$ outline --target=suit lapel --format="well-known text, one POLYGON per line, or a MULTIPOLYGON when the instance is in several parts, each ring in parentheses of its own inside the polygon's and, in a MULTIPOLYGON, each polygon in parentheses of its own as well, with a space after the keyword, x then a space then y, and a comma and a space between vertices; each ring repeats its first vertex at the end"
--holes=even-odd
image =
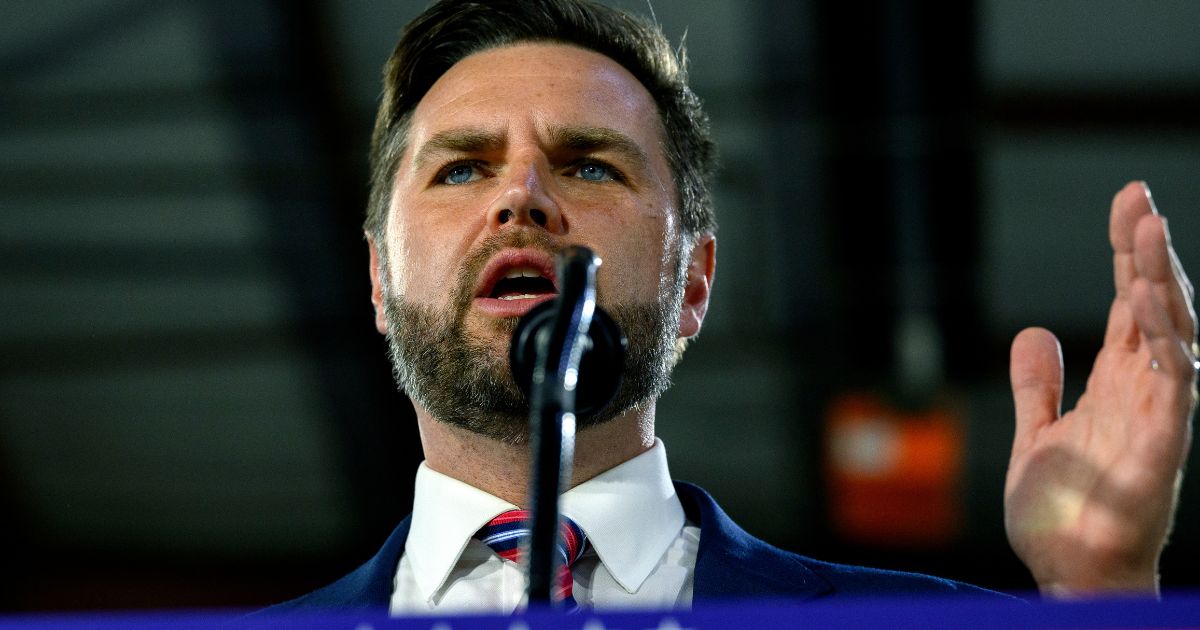
POLYGON ((287 612, 299 609, 387 609, 390 603, 397 566, 404 550, 411 523, 411 514, 397 526, 377 554, 357 569, 336 582, 302 597, 268 608, 265 613, 287 612))

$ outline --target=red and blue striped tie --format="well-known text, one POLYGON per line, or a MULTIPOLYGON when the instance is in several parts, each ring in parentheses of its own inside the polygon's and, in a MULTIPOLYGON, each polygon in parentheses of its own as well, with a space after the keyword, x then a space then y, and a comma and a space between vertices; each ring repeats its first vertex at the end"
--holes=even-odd
MULTIPOLYGON (((494 518, 475 534, 475 538, 483 542, 504 559, 519 563, 521 559, 521 548, 530 536, 529 520, 531 515, 528 510, 511 510, 494 518)), ((570 567, 586 551, 587 543, 585 534, 573 521, 564 516, 561 520, 557 548, 562 560, 558 574, 558 587, 554 594, 555 599, 562 602, 566 610, 571 611, 578 609, 578 605, 572 595, 573 581, 570 567)))

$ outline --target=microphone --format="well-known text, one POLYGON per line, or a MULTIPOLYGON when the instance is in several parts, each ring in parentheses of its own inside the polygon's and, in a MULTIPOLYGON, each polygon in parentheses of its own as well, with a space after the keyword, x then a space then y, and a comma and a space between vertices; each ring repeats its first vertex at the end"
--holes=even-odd
POLYGON ((530 399, 536 360, 538 335, 550 335, 556 316, 569 317, 575 306, 566 302, 578 302, 588 293, 593 303, 591 321, 584 338, 574 395, 575 416, 587 416, 599 411, 612 400, 620 386, 628 341, 614 320, 594 302, 594 273, 600 262, 588 248, 570 247, 559 255, 556 262, 561 293, 558 298, 538 305, 520 319, 514 332, 510 348, 510 370, 520 390, 530 399), (593 286, 592 290, 587 288, 589 281, 593 286))
POLYGON ((530 539, 526 550, 529 606, 548 606, 553 604, 552 594, 561 559, 555 551, 559 528, 559 495, 570 480, 574 457, 576 417, 599 411, 611 401, 620 385, 627 343, 618 326, 595 304, 595 272, 601 261, 587 248, 572 245, 559 253, 556 263, 559 283, 559 296, 533 309, 520 319, 510 346, 510 367, 515 381, 526 395, 530 405, 530 441, 532 450, 530 539))

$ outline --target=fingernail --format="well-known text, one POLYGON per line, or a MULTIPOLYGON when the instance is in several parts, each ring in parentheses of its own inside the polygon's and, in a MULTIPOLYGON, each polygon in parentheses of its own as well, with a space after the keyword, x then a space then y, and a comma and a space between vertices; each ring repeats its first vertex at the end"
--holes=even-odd
POLYGON ((1143 188, 1145 195, 1150 207, 1152 213, 1156 215, 1160 214, 1153 199, 1149 184, 1143 180, 1139 182, 1143 188))

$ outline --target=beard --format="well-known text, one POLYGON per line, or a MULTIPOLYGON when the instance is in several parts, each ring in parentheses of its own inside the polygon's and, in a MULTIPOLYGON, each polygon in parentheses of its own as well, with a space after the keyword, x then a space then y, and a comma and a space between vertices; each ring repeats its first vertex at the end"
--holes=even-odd
MULTIPOLYGON (((398 387, 437 420, 507 444, 526 444, 529 439, 529 402, 512 377, 509 365, 507 342, 500 348, 467 332, 465 321, 473 299, 472 290, 476 278, 493 255, 505 247, 533 247, 555 254, 560 248, 542 231, 510 231, 489 237, 464 262, 459 271, 451 305, 443 309, 414 303, 385 291, 384 298, 388 330, 389 355, 398 387)), ((577 429, 583 430, 606 422, 625 413, 649 405, 670 386, 670 375, 677 357, 676 342, 686 270, 677 251, 673 277, 660 279, 668 288, 656 301, 615 304, 607 310, 629 340, 621 384, 612 401, 595 413, 577 418, 577 429)), ((519 318, 492 319, 488 325, 497 336, 510 340, 519 318)))

